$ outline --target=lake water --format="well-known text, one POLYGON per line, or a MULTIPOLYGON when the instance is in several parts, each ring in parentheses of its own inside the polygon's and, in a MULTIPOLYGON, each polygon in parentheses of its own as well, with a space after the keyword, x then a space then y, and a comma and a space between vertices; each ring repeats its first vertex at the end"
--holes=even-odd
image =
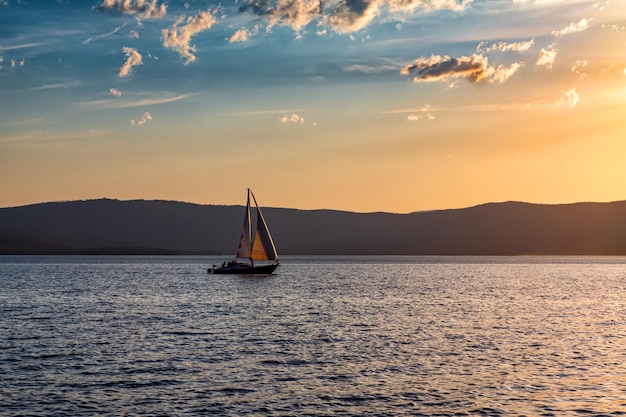
POLYGON ((285 259, 275 275, 264 277, 207 275, 206 267, 221 260, 196 257, 7 257, 0 257, 0 416, 67 416, 112 415, 191 416, 198 415, 251 416, 461 416, 465 415, 586 416, 626 415, 626 258, 564 257, 491 258, 487 257, 295 257, 285 259))

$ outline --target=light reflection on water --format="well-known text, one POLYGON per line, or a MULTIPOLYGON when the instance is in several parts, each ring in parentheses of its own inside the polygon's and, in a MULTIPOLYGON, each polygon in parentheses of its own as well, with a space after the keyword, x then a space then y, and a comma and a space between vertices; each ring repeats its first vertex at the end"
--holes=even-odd
POLYGON ((211 276, 204 272, 213 259, 164 257, 0 257, 0 415, 337 415, 622 415, 626 413, 626 258, 571 258, 307 257, 286 259, 276 275, 265 277, 211 276))

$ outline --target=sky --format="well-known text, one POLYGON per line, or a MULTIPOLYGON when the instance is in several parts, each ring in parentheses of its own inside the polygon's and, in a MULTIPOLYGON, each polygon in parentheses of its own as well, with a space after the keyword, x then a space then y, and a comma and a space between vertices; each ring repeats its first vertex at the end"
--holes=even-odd
POLYGON ((44 202, 101 198, 174 200, 203 204, 245 204, 246 188, 252 188, 262 206, 396 213, 466 207, 484 203, 514 200, 546 204, 626 200, 626 0, 242 0, 238 1, 118 0, 0 0, 0 208, 44 202))

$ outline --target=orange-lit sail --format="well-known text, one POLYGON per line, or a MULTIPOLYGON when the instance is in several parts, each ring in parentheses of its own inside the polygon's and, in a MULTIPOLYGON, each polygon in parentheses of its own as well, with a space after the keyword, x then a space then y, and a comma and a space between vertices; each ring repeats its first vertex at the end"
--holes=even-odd
POLYGON ((274 243, 264 218, 253 193, 252 194, 257 211, 257 226, 254 241, 251 252, 250 258, 254 260, 277 260, 278 258, 274 243))

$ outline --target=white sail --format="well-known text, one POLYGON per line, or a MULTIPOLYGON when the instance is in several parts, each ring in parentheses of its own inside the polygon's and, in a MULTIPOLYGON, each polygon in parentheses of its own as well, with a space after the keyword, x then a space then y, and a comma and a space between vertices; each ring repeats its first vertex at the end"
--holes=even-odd
POLYGON ((270 233, 260 208, 253 193, 252 194, 257 211, 257 226, 254 241, 252 245, 250 258, 254 260, 277 260, 278 258, 277 252, 270 233))
POLYGON ((237 258, 251 258, 251 234, 250 211, 250 190, 248 190, 248 194, 246 208, 246 212, 245 216, 238 249, 237 254, 237 258))

